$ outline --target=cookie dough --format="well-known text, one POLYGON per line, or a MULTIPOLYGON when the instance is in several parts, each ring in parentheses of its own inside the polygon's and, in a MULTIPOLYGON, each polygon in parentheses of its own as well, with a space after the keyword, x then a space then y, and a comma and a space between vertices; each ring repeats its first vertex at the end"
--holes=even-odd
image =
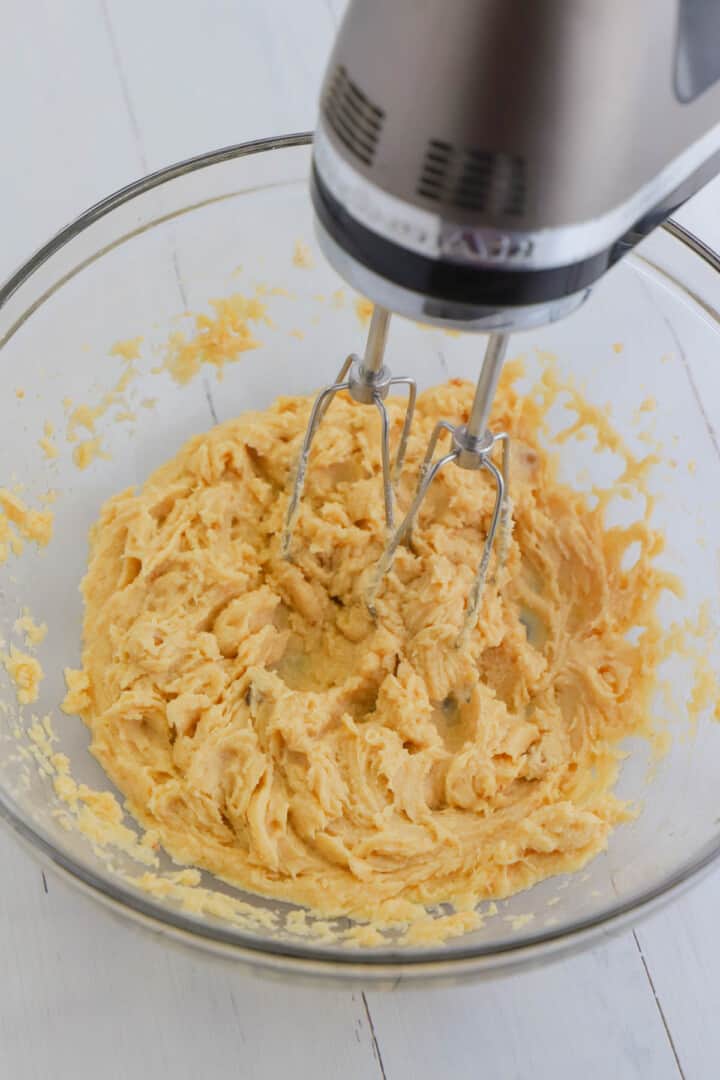
MULTIPOLYGON (((290 563, 280 557, 280 539, 291 475, 312 402, 309 398, 282 398, 264 413, 248 414, 194 438, 141 487, 110 499, 92 531, 89 570, 82 586, 85 602, 83 669, 69 672, 66 710, 79 713, 92 731, 92 750, 135 813, 178 861, 199 866, 250 890, 307 905, 320 912, 383 920, 400 901, 471 903, 506 896, 553 874, 577 869, 605 847, 609 831, 630 812, 612 793, 624 737, 647 729, 653 674, 654 609, 665 584, 651 562, 659 541, 641 522, 626 530, 605 526, 603 505, 559 482, 554 459, 542 449, 542 426, 549 399, 517 394, 508 368, 496 402, 492 426, 511 431, 513 529, 506 566, 487 585, 478 627, 463 650, 454 647, 495 497, 487 475, 447 467, 438 478, 422 510, 412 549, 402 548, 378 598, 378 622, 369 617, 363 598, 385 540, 376 411, 338 398, 323 422, 313 450, 290 563), (641 556, 626 570, 622 557, 633 542, 641 556)), ((472 399, 471 386, 455 381, 420 396, 399 499, 407 505, 428 436, 438 418, 466 419, 472 399)), ((403 419, 398 402, 389 404, 395 439, 403 419)))
POLYGON ((14 683, 19 704, 31 704, 36 701, 39 695, 39 685, 44 675, 41 665, 37 659, 11 645, 8 653, 2 655, 2 662, 8 674, 14 683))

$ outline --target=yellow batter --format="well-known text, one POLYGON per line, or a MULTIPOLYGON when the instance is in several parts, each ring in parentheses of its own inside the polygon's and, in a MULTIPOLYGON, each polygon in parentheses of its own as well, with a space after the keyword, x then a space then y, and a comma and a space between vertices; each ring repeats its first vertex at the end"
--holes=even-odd
MULTIPOLYGON (((510 368, 501 385, 492 423, 513 436, 512 479, 513 531, 506 568, 487 586, 477 629, 462 652, 454 646, 495 497, 487 475, 448 468, 438 477, 421 514, 413 551, 402 547, 378 599, 379 620, 373 624, 362 599, 384 542, 376 411, 339 398, 323 421, 312 456, 290 564, 278 554, 290 478, 311 403, 309 398, 282 398, 266 412, 245 415, 193 439, 138 492, 126 491, 107 502, 91 534, 82 672, 68 672, 67 711, 78 711, 92 730, 92 749, 134 812, 178 861, 200 865, 250 890, 306 904, 322 913, 384 919, 403 908, 397 901, 473 903, 482 898, 506 896, 549 875, 578 868, 605 847, 609 831, 630 812, 612 794, 623 736, 646 729, 657 642, 653 610, 666 581, 650 562, 660 543, 643 524, 627 530, 605 528, 602 508, 558 482, 552 460, 541 449, 542 403, 516 393, 510 368), (632 540, 641 542, 641 558, 626 572, 621 559, 632 540)), ((427 439, 437 418, 466 419, 472 396, 471 386, 454 382, 420 396, 399 499, 406 506, 427 439)), ((391 403, 395 440, 402 412, 391 403)))

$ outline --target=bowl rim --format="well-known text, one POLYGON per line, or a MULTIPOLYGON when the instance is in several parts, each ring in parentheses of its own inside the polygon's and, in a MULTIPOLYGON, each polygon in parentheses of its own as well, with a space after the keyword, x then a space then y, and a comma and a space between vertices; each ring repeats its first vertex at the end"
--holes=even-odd
MULTIPOLYGON (((326 948, 319 952, 312 946, 256 938, 250 933, 205 923, 179 911, 165 908, 125 882, 105 877, 65 854, 24 818, 0 788, 0 819, 14 832, 29 851, 81 889, 126 918, 130 918, 158 934, 246 964, 254 969, 300 973, 307 976, 360 978, 367 981, 470 977, 523 965, 542 956, 565 954, 592 940, 599 932, 618 932, 639 916, 645 916, 701 879, 720 857, 720 837, 715 845, 684 868, 630 900, 622 901, 600 914, 573 921, 566 927, 549 928, 514 943, 478 945, 446 954, 441 947, 412 951, 392 946, 377 952, 326 948)), ((258 153, 312 145, 313 132, 299 132, 235 144, 189 158, 157 170, 121 188, 88 208, 38 249, 0 286, 0 310, 43 264, 86 229, 127 202, 169 182, 208 167, 258 153)), ((674 219, 669 219, 660 227, 720 274, 720 255, 674 219)))

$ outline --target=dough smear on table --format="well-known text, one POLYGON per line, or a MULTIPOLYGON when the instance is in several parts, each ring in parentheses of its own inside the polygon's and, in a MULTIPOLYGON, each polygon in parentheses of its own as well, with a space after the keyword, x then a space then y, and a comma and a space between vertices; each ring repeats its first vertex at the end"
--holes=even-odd
MULTIPOLYGON (((646 732, 660 638, 653 611, 668 580, 652 564, 662 541, 641 521, 625 529, 605 526, 604 507, 559 482, 552 458, 541 448, 542 423, 553 396, 518 395, 511 366, 501 384, 492 423, 511 432, 513 529, 507 564, 487 585, 477 628, 462 651, 454 647, 495 497, 488 476, 448 467, 438 476, 422 511, 412 550, 402 547, 379 596, 377 624, 367 614, 363 596, 385 541, 376 411, 338 398, 316 436, 290 564, 279 555, 289 482, 312 399, 283 397, 265 412, 247 414, 194 438, 136 492, 129 489, 108 501, 92 531, 89 569, 83 584, 85 603, 83 671, 69 672, 66 711, 78 711, 92 731, 92 750, 140 820, 178 861, 198 865, 253 891, 305 904, 320 912, 383 920, 399 901, 471 903, 506 896, 552 874, 575 870, 604 848, 611 828, 633 812, 613 795, 624 736, 646 732), (623 569, 623 554, 636 541, 641 555, 630 569, 623 569)), ((400 497, 406 507, 429 433, 438 419, 467 417, 472 398, 470 385, 453 381, 420 396, 400 497)), ((395 440, 403 418, 398 403, 390 403, 395 440)))

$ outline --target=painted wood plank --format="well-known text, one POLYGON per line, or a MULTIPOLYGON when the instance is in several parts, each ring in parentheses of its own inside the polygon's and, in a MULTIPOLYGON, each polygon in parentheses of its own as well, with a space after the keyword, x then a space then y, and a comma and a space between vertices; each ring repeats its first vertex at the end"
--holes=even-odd
POLYGON ((643 952, 651 979, 687 1080, 710 1080, 720 1073, 720 1027, 717 1016, 720 1005, 720 931, 718 921, 720 906, 720 871, 716 871, 680 900, 638 926, 636 935, 643 952))
POLYGON ((641 1078, 676 1080, 680 1073, 656 1005, 649 991, 647 978, 632 935, 623 935, 578 956, 537 970, 472 986, 415 993, 408 991, 382 997, 369 993, 368 1001, 387 1077, 412 1076, 414 1080, 434 1080, 441 1075, 463 1080, 484 1076, 492 1080, 525 1080, 530 1077, 581 1077, 585 1080, 637 1080, 641 1078))
POLYGON ((349 0, 326 0, 327 5, 332 14, 337 25, 340 22, 347 6, 349 0))
POLYGON ((0 38, 0 68, 5 105, 2 112, 3 167, 0 171, 0 205, 2 209, 2 243, 0 247, 0 279, 4 278, 66 222, 117 187, 135 178, 141 171, 141 163, 125 109, 120 108, 118 79, 98 0, 75 0, 60 5, 52 0, 5 0, 0 38))
POLYGON ((148 168, 153 168, 227 144, 314 127, 319 85, 334 29, 334 18, 323 0, 267 3, 261 0, 206 0, 202 4, 178 3, 171 0, 106 0, 108 15, 126 81, 128 101, 138 126, 148 168))
POLYGON ((189 951, 162 944, 110 916, 94 902, 48 872, 43 878, 35 862, 16 848, 14 838, 0 831, 0 849, 4 886, 0 893, 0 954, 3 958, 3 978, 0 984, 0 1076, 20 1080, 46 1080, 50 1077, 90 1080, 171 1075, 178 1080, 194 1080, 198 1077, 239 1076, 251 1080, 281 1076, 291 1069, 294 1080, 315 1080, 318 1076, 369 1079, 381 1076, 375 1055, 372 1033, 361 996, 305 988, 248 977, 230 967, 189 951))

